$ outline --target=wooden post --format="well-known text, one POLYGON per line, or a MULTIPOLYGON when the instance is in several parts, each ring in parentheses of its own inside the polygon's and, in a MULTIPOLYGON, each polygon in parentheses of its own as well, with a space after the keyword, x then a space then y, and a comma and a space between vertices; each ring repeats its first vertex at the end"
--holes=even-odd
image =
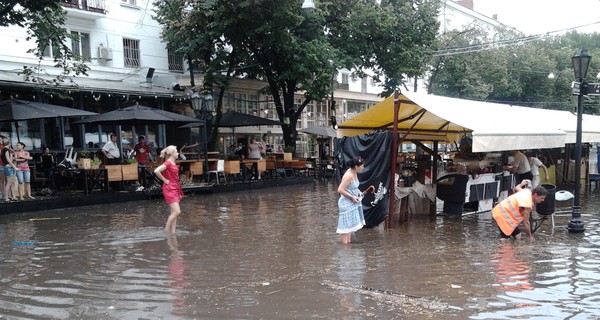
POLYGON ((388 228, 392 228, 392 222, 394 210, 395 196, 395 185, 396 163, 397 159, 398 139, 398 114, 400 107, 400 96, 398 91, 396 90, 394 94, 394 119, 393 136, 392 141, 390 169, 391 174, 391 178, 389 188, 389 208, 388 217, 386 222, 388 228))

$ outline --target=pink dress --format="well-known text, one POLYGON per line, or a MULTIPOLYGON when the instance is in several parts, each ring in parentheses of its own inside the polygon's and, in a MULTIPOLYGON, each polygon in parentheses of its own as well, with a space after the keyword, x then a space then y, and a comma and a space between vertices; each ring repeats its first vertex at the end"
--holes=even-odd
POLYGON ((169 184, 162 184, 162 191, 165 201, 167 204, 179 202, 183 197, 183 192, 179 183, 178 173, 179 171, 178 167, 170 161, 165 161, 164 164, 166 166, 166 170, 163 171, 162 174, 168 181, 169 179, 169 184))

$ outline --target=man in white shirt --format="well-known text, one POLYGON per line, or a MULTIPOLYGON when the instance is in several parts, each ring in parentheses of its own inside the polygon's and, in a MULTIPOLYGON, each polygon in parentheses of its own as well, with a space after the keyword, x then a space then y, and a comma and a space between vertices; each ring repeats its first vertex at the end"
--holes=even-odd
POLYGON ((531 172, 531 168, 528 160, 526 156, 518 150, 513 150, 509 152, 514 156, 514 160, 511 166, 504 166, 503 169, 511 172, 515 174, 516 184, 520 184, 523 179, 533 180, 533 176, 531 172))
POLYGON ((103 146, 102 151, 103 153, 106 157, 109 165, 114 164, 119 164, 120 160, 120 152, 118 147, 116 143, 117 139, 117 138, 116 134, 112 133, 110 135, 110 141, 109 141, 103 146))

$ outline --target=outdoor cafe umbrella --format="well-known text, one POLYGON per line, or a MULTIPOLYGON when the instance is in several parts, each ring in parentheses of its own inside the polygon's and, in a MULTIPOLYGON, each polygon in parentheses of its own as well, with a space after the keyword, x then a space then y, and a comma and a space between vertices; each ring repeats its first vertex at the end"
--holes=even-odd
MULTIPOLYGON (((0 122, 13 122, 16 128, 18 121, 22 121, 36 119, 50 118, 87 116, 96 115, 96 113, 87 111, 50 104, 32 101, 28 101, 11 99, 11 100, 0 101, 0 122)), ((19 131, 17 128, 17 138, 20 142, 19 131)))
POLYGON ((297 131, 301 132, 319 136, 329 137, 333 137, 333 138, 337 137, 337 131, 334 129, 330 127, 316 126, 312 127, 304 128, 297 131))
POLYGON ((159 109, 143 106, 136 104, 136 105, 115 110, 85 118, 74 123, 79 124, 94 124, 117 125, 142 125, 156 123, 160 124, 165 122, 178 123, 200 122, 200 120, 196 118, 159 109))
MULTIPOLYGON (((283 123, 277 121, 248 114, 234 111, 230 111, 223 113, 221 119, 219 123, 219 127, 232 128, 232 133, 235 137, 235 127, 255 126, 270 125, 275 125, 279 126, 283 123)), ((201 126, 201 124, 190 123, 186 125, 181 126, 180 128, 189 128, 201 126)), ((213 118, 213 125, 215 125, 216 118, 213 118)))

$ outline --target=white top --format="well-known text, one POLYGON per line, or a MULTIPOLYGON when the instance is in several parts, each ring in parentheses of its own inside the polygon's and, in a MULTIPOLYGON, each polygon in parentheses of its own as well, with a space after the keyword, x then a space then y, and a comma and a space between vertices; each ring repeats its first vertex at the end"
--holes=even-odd
POLYGON ((251 159, 260 159, 261 157, 262 144, 259 142, 255 142, 257 143, 251 144, 249 146, 249 153, 248 158, 251 159))
POLYGON ((527 158, 524 154, 519 151, 514 154, 514 158, 513 167, 517 167, 517 169, 516 173, 521 174, 531 171, 531 167, 527 158))
POLYGON ((108 141, 103 147, 102 150, 106 151, 108 154, 110 159, 118 158, 120 157, 120 153, 118 148, 115 143, 111 140, 112 141, 108 141))
POLYGON ((531 166, 531 171, 533 176, 540 176, 539 167, 543 165, 543 164, 539 159, 535 157, 531 157, 529 160, 530 168, 531 166))

